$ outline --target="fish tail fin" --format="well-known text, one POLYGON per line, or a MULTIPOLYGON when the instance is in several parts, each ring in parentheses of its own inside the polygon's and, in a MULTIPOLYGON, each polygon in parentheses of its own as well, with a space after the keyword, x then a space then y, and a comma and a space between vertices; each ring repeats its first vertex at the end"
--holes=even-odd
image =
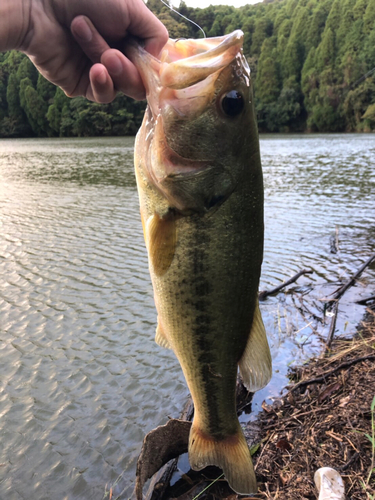
POLYGON ((239 424, 237 433, 226 438, 218 440, 202 432, 197 425, 193 422, 189 439, 189 461, 193 470, 200 470, 209 465, 214 465, 221 468, 230 486, 236 493, 243 494, 247 494, 256 493, 257 489, 256 479, 252 461, 249 449, 241 428, 239 424))

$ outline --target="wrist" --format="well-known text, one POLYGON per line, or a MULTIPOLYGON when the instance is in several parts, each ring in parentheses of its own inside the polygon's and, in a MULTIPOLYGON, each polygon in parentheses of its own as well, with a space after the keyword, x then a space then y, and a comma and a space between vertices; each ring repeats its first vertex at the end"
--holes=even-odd
POLYGON ((28 30, 30 14, 31 0, 0 0, 0 52, 8 50, 17 49, 21 50, 28 30))

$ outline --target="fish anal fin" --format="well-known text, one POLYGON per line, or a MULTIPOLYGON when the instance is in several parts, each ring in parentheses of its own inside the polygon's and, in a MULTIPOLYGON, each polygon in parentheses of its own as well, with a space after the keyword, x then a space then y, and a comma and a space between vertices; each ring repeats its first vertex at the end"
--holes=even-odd
POLYGON ((193 470, 201 470, 209 465, 214 465, 221 468, 228 483, 235 492, 241 494, 247 494, 256 493, 257 489, 257 484, 250 452, 241 428, 239 424, 237 433, 220 440, 217 440, 201 432, 194 420, 190 433, 189 440, 189 461, 193 470))
POLYGON ((168 339, 160 323, 160 321, 158 318, 158 324, 156 330, 155 342, 160 346, 168 349, 172 349, 172 348, 168 339))
POLYGON ((146 243, 148 250, 150 260, 154 273, 158 276, 163 275, 169 268, 174 258, 176 246, 176 225, 174 215, 167 215, 161 219, 156 213, 147 220, 146 227, 146 243))
POLYGON ((245 386, 250 392, 254 392, 266 386, 271 378, 272 374, 272 362, 271 355, 263 322, 260 311, 258 302, 257 300, 254 313, 253 321, 247 344, 239 364, 240 373, 245 386))

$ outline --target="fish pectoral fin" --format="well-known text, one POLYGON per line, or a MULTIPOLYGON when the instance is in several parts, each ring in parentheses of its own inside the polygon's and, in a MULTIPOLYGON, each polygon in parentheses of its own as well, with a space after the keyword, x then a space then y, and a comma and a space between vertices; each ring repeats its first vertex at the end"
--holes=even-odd
POLYGON ((162 218, 155 214, 147 220, 146 229, 146 247, 147 245, 150 260, 154 273, 158 276, 163 275, 169 268, 175 255, 176 243, 176 226, 175 219, 172 214, 166 216, 162 218))
POLYGON ((158 320, 158 324, 156 330, 155 342, 160 346, 168 349, 172 349, 172 348, 168 339, 163 329, 160 324, 160 320, 158 320))
POLYGON ((241 428, 239 424, 237 433, 220 440, 215 439, 200 431, 199 427, 196 423, 196 416, 189 434, 189 461, 193 470, 201 470, 207 466, 214 465, 221 468, 230 486, 236 493, 243 494, 257 493, 257 484, 250 452, 241 428))
POLYGON ((256 305, 251 329, 245 350, 239 363, 240 372, 244 385, 250 392, 254 392, 266 386, 270 380, 272 375, 272 362, 271 355, 263 322, 260 311, 258 300, 256 305))

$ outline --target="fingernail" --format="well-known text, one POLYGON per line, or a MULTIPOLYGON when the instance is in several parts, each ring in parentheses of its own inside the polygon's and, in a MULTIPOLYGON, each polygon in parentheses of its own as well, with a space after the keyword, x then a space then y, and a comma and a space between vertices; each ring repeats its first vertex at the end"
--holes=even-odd
POLYGON ((106 72, 103 70, 98 74, 96 78, 98 83, 101 85, 104 85, 106 83, 107 79, 106 72))
POLYGON ((117 55, 113 54, 111 56, 107 57, 106 64, 107 69, 111 75, 116 76, 120 75, 123 71, 123 67, 121 62, 117 55))
POLYGON ((77 37, 84 42, 89 42, 91 41, 93 36, 91 28, 85 19, 85 18, 82 17, 76 23, 75 30, 74 30, 77 37))

